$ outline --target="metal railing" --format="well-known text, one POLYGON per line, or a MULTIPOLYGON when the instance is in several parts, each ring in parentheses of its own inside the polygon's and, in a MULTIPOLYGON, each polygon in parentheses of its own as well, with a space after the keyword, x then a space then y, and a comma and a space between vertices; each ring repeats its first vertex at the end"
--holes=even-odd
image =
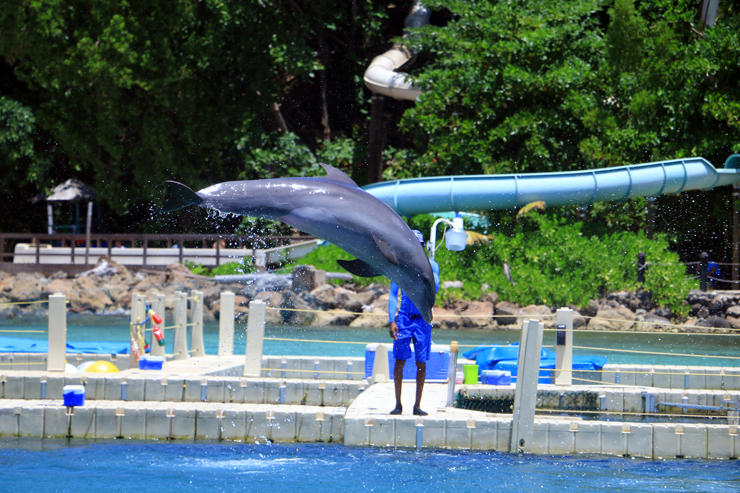
POLYGON ((35 264, 41 264, 41 256, 60 256, 69 258, 69 264, 75 264, 75 257, 86 257, 89 253, 89 248, 106 248, 109 258, 117 248, 141 248, 142 265, 147 265, 147 249, 152 248, 177 248, 179 261, 189 257, 198 257, 199 254, 185 252, 185 248, 215 249, 216 266, 229 256, 221 253, 221 249, 232 248, 241 249, 245 248, 260 249, 289 245, 298 242, 313 240, 314 236, 268 236, 246 235, 206 235, 182 234, 90 234, 90 245, 86 243, 86 235, 82 234, 4 233, 0 233, 0 262, 13 262, 15 255, 14 248, 17 243, 27 243, 35 246, 35 264), (49 247, 62 247, 69 248, 68 252, 50 250, 49 247))

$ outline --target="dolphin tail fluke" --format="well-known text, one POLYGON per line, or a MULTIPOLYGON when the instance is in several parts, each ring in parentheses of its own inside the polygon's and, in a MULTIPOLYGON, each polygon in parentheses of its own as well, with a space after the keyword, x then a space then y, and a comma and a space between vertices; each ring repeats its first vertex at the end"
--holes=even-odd
POLYGON ((203 199, 194 192, 193 190, 186 186, 177 182, 171 181, 166 181, 165 201, 162 210, 165 212, 170 212, 192 205, 200 205, 203 199))
POLYGON ((358 259, 349 261, 350 260, 342 260, 340 259, 336 261, 340 266, 352 274, 361 277, 375 277, 382 276, 373 267, 366 263, 358 259))

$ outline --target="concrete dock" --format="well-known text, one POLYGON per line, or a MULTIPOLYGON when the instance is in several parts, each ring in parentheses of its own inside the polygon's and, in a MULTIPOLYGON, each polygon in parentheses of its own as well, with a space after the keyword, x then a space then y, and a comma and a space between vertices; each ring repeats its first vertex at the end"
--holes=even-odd
MULTIPOLYGON (((118 373, 76 373, 0 369, 0 436, 59 438, 127 438, 161 440, 225 440, 239 442, 330 442, 356 446, 423 447, 509 451, 513 417, 509 414, 497 414, 446 407, 448 384, 426 383, 421 407, 430 414, 424 418, 412 415, 416 383, 404 382, 403 390, 404 413, 398 417, 387 414, 395 405, 393 382, 370 384, 355 370, 362 368, 361 358, 263 357, 260 377, 243 377, 244 356, 206 357, 167 361, 161 370, 126 369, 118 373), (67 385, 85 385, 86 395, 85 405, 68 409, 62 401, 62 388, 67 385)), ((546 454, 600 454, 663 458, 683 457, 729 459, 739 454, 738 426, 721 417, 706 423, 600 421, 583 414, 555 415, 538 411, 534 421, 532 452, 546 454)), ((740 391, 717 389, 668 389, 622 385, 558 386, 540 384, 537 392, 597 392, 605 413, 645 413, 648 391, 658 400, 693 405, 719 405, 740 400, 740 391)), ((514 386, 467 385, 456 388, 468 395, 512 394, 514 386)), ((25 366, 33 366, 33 358, 25 357, 25 366)))

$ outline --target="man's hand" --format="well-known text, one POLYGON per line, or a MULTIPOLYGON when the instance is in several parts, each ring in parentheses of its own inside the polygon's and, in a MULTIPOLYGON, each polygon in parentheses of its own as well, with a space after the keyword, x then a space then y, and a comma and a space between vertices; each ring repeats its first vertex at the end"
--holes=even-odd
POLYGON ((397 340, 398 338, 398 328, 397 323, 394 321, 389 323, 389 333, 392 339, 397 340))

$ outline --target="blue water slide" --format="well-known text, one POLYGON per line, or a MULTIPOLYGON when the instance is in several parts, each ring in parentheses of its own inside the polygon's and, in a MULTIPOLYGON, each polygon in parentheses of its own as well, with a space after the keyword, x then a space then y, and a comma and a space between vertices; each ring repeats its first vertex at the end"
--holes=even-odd
POLYGON ((413 216, 417 214, 453 211, 464 212, 501 209, 514 209, 536 201, 544 201, 547 206, 586 205, 602 201, 618 201, 638 197, 656 197, 663 194, 674 194, 691 190, 708 190, 715 187, 740 183, 740 155, 736 154, 728 158, 723 169, 717 169, 704 158, 698 157, 584 171, 496 175, 451 176, 408 179, 372 184, 362 188, 405 216, 413 216))

